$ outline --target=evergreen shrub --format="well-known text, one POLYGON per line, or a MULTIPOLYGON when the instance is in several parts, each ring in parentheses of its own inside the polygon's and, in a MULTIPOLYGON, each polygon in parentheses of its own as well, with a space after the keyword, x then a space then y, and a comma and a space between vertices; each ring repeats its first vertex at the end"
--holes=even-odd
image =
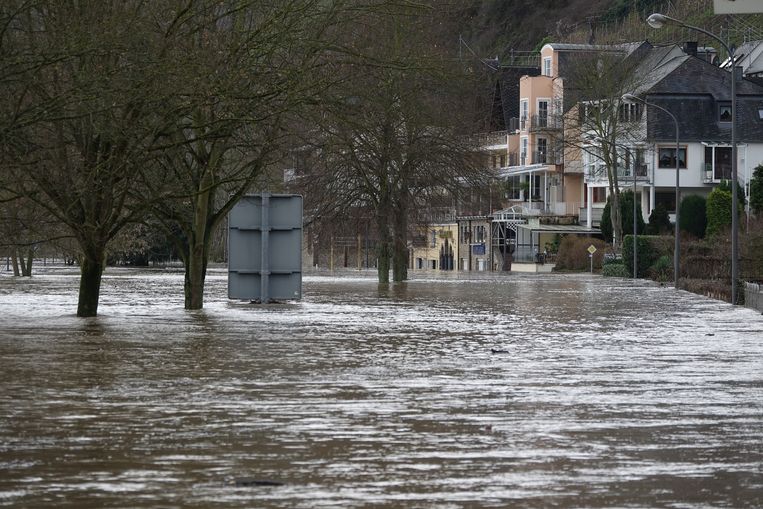
POLYGON ((707 200, 706 210, 707 212, 707 219, 706 236, 712 236, 718 234, 729 228, 732 222, 731 210, 732 202, 732 196, 730 191, 716 187, 710 194, 707 200))
POLYGON ((659 257, 655 263, 649 268, 649 274, 651 278, 657 281, 664 282, 673 279, 673 261, 671 257, 667 255, 664 255, 659 257))
POLYGON ((706 198, 696 195, 690 195, 681 200, 679 225, 681 230, 686 232, 697 238, 704 238, 707 224, 706 205, 706 198))
POLYGON ((668 212, 663 204, 657 204, 653 210, 649 217, 649 224, 647 225, 645 233, 649 235, 664 235, 669 233, 672 231, 673 227, 670 221, 668 212))
MULTIPOLYGON (((663 255, 671 257, 674 250, 674 237, 647 235, 638 235, 638 247, 637 258, 638 270, 637 277, 644 278, 649 276, 649 268, 663 255)), ((633 275, 633 235, 627 235, 624 240, 622 254, 622 260, 629 274, 633 275)))
POLYGON ((629 271, 623 263, 605 263, 602 268, 601 272, 602 276, 611 277, 619 277, 626 278, 630 277, 629 271))

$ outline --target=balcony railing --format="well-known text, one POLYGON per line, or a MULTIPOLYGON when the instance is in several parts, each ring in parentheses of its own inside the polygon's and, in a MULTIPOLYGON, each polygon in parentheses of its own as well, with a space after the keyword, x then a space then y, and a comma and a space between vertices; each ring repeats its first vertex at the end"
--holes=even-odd
POLYGON ((479 134, 474 137, 474 140, 477 145, 482 147, 491 146, 506 146, 508 142, 507 139, 507 131, 494 131, 479 134))
POLYGON ((561 150, 553 145, 544 151, 537 151, 533 152, 532 159, 533 164, 563 164, 563 154, 561 150))
POLYGON ((531 115, 529 129, 532 131, 559 130, 563 128, 562 118, 555 115, 536 115, 531 115))
MULTIPOLYGON (((590 167, 585 169, 585 176, 584 180, 587 182, 601 182, 607 180, 607 172, 604 164, 597 164, 592 172, 590 167)), ((634 172, 634 168, 630 167, 618 166, 617 171, 618 182, 623 185, 633 181, 634 172)), ((635 174, 637 182, 650 183, 649 169, 647 164, 638 164, 635 168, 635 174)))
MULTIPOLYGON (((603 207, 592 207, 592 225, 599 225, 603 214, 603 207)), ((579 223, 583 224, 587 223, 587 218, 588 216, 587 211, 587 207, 579 207, 579 223)))
POLYGON ((561 148, 556 146, 552 146, 545 151, 535 151, 529 154, 518 152, 508 152, 508 166, 524 166, 534 164, 541 164, 554 165, 563 163, 563 152, 561 148))
POLYGON ((724 180, 731 180, 732 169, 731 164, 716 164, 714 170, 712 163, 701 163, 701 170, 703 178, 703 182, 707 184, 712 183, 718 183, 724 180))

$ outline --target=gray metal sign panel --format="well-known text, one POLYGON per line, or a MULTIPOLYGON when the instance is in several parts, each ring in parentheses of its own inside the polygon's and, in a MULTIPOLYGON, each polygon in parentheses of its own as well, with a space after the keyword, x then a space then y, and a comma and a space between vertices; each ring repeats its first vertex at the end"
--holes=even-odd
POLYGON ((763 2, 760 0, 714 0, 714 12, 716 15, 723 14, 744 14, 763 13, 763 2))
POLYGON ((228 288, 228 298, 266 302, 273 300, 292 300, 301 298, 302 269, 301 265, 302 237, 302 196, 296 195, 262 194, 244 196, 229 213, 228 258, 229 269, 228 288))

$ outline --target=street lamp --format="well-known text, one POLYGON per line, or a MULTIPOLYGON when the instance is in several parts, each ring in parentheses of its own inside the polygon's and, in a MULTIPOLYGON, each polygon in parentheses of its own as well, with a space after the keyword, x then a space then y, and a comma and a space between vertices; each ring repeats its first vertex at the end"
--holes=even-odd
POLYGON ((674 271, 674 285, 677 290, 678 286, 680 261, 680 227, 679 223, 680 213, 680 162, 679 125, 676 117, 668 110, 658 105, 651 103, 632 94, 628 93, 622 96, 622 100, 628 102, 640 102, 647 106, 651 106, 664 112, 672 118, 675 128, 676 143, 675 160, 676 164, 675 183, 675 199, 676 203, 675 218, 675 238, 674 271))
POLYGON ((652 27, 658 29, 667 24, 675 24, 682 27, 705 34, 719 42, 727 52, 731 61, 731 116, 732 176, 732 221, 731 299, 732 304, 737 304, 737 289, 739 248, 738 243, 738 162, 736 128, 737 121, 736 116, 737 112, 736 103, 736 70, 735 49, 730 47, 718 36, 704 29, 687 24, 680 20, 658 13, 653 13, 647 19, 647 23, 652 27))

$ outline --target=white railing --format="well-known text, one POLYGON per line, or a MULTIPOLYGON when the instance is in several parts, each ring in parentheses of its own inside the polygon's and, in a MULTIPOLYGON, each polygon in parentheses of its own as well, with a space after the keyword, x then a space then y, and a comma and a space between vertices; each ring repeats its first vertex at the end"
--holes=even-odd
MULTIPOLYGON (((599 208, 600 207, 592 207, 592 223, 600 223, 603 212, 603 207, 599 208)), ((579 222, 582 224, 587 222, 588 216, 587 211, 587 207, 579 207, 579 222)))
POLYGON ((763 287, 757 283, 745 282, 745 307, 757 310, 763 313, 763 287))

